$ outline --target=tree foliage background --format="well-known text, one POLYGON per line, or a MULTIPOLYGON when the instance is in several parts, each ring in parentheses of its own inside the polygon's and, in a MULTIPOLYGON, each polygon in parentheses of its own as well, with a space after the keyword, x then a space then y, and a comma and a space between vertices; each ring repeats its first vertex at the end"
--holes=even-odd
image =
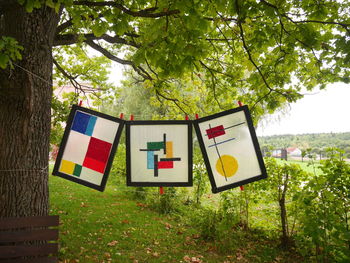
MULTIPOLYGON (((53 45, 55 70, 62 77, 70 80, 79 88, 77 81, 90 81, 94 87, 106 88, 98 75, 91 72, 101 72, 101 61, 92 66, 92 60, 82 51, 89 47, 111 60, 129 66, 134 70, 133 79, 137 82, 141 82, 150 94, 155 94, 158 101, 166 101, 187 113, 200 104, 204 113, 230 108, 235 100, 241 100, 252 107, 256 116, 273 111, 285 103, 294 101, 302 96, 301 88, 311 89, 318 85, 322 88, 328 83, 338 81, 349 81, 350 46, 349 41, 349 1, 313 1, 309 0, 297 1, 264 0, 204 1, 126 1, 18 0, 28 12, 47 6, 55 9, 60 15, 60 22, 57 28, 53 45), (206 100, 201 102, 191 100, 186 89, 195 93, 204 94, 206 100), (189 87, 189 81, 196 82, 189 87)), ((4 51, 0 58, 2 68, 20 56, 21 47, 12 39, 3 36, 0 47, 4 51)))

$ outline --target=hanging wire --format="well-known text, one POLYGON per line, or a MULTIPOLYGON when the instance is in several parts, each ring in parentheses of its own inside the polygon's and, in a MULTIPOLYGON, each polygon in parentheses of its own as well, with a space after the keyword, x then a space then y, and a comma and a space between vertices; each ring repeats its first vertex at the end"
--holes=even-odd
POLYGON ((21 66, 13 62, 12 63, 13 65, 19 68, 35 77, 50 85, 51 86, 52 86, 52 82, 47 80, 36 74, 21 66))
POLYGON ((46 171, 49 166, 49 165, 43 168, 31 169, 8 169, 0 170, 0 172, 39 172, 46 173, 46 171))

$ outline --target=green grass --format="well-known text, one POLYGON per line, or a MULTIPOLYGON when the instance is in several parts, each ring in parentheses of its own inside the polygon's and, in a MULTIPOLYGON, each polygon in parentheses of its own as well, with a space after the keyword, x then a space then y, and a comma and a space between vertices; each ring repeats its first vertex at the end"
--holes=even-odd
MULTIPOLYGON (((200 230, 190 223, 189 218, 194 208, 188 207, 186 215, 163 215, 137 200, 131 199, 130 188, 123 186, 113 186, 111 181, 103 193, 93 190, 58 177, 50 176, 50 192, 51 214, 60 214, 60 250, 59 257, 61 262, 132 262, 137 263, 146 262, 206 262, 211 263, 224 262, 228 263, 237 262, 280 262, 302 262, 295 252, 284 252, 278 248, 278 240, 267 237, 266 233, 257 230, 227 229, 227 235, 215 241, 204 241, 200 235, 200 230), (202 260, 195 261, 195 258, 202 260)), ((155 193, 154 198, 160 198, 155 193)))
MULTIPOLYGON (((177 262, 185 256, 195 257, 206 254, 207 246, 196 246, 195 250, 188 244, 193 242, 197 244, 198 240, 196 231, 191 228, 184 227, 182 223, 176 221, 170 217, 162 215, 148 208, 143 204, 129 198, 124 189, 116 190, 112 187, 107 187, 105 192, 101 193, 59 178, 50 176, 50 185, 51 213, 60 215, 61 224, 60 229, 60 260, 73 263, 77 259, 81 262, 177 262)), ((225 256, 209 253, 207 262, 219 262, 225 259, 225 256)))
POLYGON ((320 165, 319 161, 314 161, 314 164, 312 164, 312 162, 307 160, 307 161, 292 160, 284 161, 286 160, 275 159, 280 163, 285 163, 289 164, 292 163, 300 165, 301 168, 306 171, 312 174, 314 174, 315 171, 317 175, 319 173, 322 171, 317 167, 320 165))

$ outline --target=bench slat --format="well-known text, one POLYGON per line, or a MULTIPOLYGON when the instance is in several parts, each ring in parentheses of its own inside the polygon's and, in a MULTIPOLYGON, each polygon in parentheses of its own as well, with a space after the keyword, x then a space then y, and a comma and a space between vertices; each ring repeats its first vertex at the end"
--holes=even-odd
POLYGON ((1 260, 0 262, 3 263, 58 263, 58 258, 56 257, 48 257, 50 258, 45 258, 27 259, 13 259, 1 260))
POLYGON ((31 230, 8 232, 0 232, 0 243, 18 242, 27 241, 31 241, 46 240, 48 241, 53 240, 57 240, 59 231, 58 229, 40 229, 36 230, 31 230))
MULTIPOLYGON (((58 253, 58 244, 56 243, 50 243, 46 244, 33 246, 28 245, 12 246, 0 246, 0 259, 3 258, 11 258, 27 256, 35 256, 44 255, 46 256, 52 254, 58 253)), ((0 262, 2 262, 1 259, 0 262)))
POLYGON ((45 227, 54 226, 58 226, 59 224, 59 216, 55 215, 57 216, 41 216, 25 217, 15 218, 17 217, 5 218, 1 218, 0 221, 0 230, 3 230, 15 228, 34 227, 41 227, 41 226, 45 227))

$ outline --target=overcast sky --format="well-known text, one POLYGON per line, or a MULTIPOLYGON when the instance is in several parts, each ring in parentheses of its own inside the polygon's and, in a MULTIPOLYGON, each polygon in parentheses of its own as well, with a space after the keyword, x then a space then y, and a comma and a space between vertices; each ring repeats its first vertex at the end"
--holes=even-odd
POLYGON ((336 83, 327 86, 326 90, 316 91, 312 92, 313 95, 306 95, 295 103, 290 104, 290 110, 284 114, 278 113, 268 117, 268 120, 263 121, 258 127, 257 132, 258 136, 265 136, 279 134, 293 134, 333 132, 350 132, 350 84, 336 83))

